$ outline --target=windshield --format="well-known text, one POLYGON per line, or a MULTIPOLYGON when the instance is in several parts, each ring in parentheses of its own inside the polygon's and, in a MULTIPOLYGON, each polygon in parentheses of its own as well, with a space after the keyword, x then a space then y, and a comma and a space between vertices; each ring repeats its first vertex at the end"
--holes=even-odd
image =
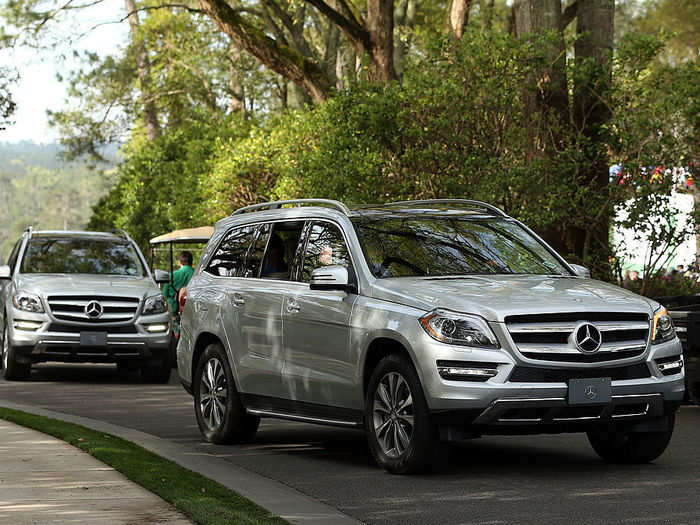
POLYGON ((27 246, 21 267, 21 273, 57 273, 80 274, 100 274, 134 276, 142 277, 144 273, 144 268, 133 246, 128 243, 106 240, 67 238, 37 238, 30 241, 27 246))
POLYGON ((357 217, 352 220, 371 271, 377 277, 436 276, 453 276, 475 274, 514 274, 571 275, 550 251, 516 223, 505 219, 480 219, 441 216, 425 217, 411 216, 407 217, 386 216, 382 217, 357 217))

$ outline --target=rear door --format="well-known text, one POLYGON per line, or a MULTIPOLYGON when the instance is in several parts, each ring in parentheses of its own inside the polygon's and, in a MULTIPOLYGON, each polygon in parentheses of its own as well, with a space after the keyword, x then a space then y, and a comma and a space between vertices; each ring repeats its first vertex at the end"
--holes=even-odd
POLYGON ((298 282, 286 293, 284 308, 284 343, 286 359, 283 375, 291 400, 337 407, 360 408, 361 402, 356 383, 356 360, 349 346, 350 328, 349 324, 351 312, 358 295, 341 291, 327 291, 311 290, 309 286, 312 270, 329 265, 342 265, 347 267, 351 276, 355 276, 346 241, 339 226, 329 221, 314 221, 309 224, 306 243, 298 264, 298 282))
POLYGON ((245 393, 279 397, 282 393, 281 373, 283 364, 281 355, 282 339, 282 321, 281 317, 282 297, 270 292, 258 279, 261 261, 269 236, 270 224, 236 227, 228 232, 212 257, 205 271, 217 277, 214 285, 222 298, 216 321, 217 325, 223 327, 231 353, 240 392, 245 393))

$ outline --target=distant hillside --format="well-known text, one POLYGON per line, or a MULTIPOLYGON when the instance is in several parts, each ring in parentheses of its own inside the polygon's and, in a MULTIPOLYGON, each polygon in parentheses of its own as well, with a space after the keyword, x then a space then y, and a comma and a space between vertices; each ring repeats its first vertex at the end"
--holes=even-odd
POLYGON ((26 141, 14 144, 0 143, 0 211, 0 261, 4 263, 21 232, 29 226, 45 229, 84 228, 93 212, 91 208, 113 185, 113 164, 92 169, 85 163, 77 162, 67 163, 59 157, 60 148, 58 144, 41 145, 26 141))

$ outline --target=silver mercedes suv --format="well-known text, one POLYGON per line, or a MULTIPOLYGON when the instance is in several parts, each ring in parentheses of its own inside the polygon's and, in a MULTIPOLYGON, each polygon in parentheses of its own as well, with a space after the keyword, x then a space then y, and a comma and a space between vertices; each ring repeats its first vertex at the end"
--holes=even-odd
MULTIPOLYGON (((14 246, 6 265, 0 267, 0 327, 2 335, 1 365, 5 379, 20 380, 30 377, 31 364, 45 361, 115 363, 122 373, 140 369, 144 380, 167 383, 173 363, 170 341, 170 316, 167 305, 136 243, 123 232, 107 233, 68 231, 35 231, 29 227, 14 246)), ((157 272, 158 282, 167 282, 169 275, 164 272, 157 272)))
POLYGON ((666 449, 684 390, 684 371, 680 345, 671 320, 662 305, 607 283, 591 280, 585 268, 568 264, 530 229, 489 204, 465 200, 414 201, 350 208, 337 201, 305 199, 249 206, 218 222, 188 288, 177 355, 180 380, 194 397, 195 415, 204 438, 217 444, 252 440, 262 416, 340 426, 365 428, 372 453, 379 465, 394 473, 409 473, 432 466, 441 441, 458 441, 487 434, 585 432, 595 452, 610 462, 649 462, 666 449))

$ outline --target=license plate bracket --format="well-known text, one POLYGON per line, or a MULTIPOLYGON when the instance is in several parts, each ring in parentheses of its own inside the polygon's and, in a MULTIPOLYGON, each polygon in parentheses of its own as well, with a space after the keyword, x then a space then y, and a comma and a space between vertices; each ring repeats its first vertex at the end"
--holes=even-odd
POLYGON ((107 347, 107 332, 80 332, 80 346, 93 347, 107 347))
POLYGON ((601 378, 577 379, 570 379, 568 383, 568 405, 590 405, 607 404, 612 401, 612 397, 611 378, 607 377, 601 378))

